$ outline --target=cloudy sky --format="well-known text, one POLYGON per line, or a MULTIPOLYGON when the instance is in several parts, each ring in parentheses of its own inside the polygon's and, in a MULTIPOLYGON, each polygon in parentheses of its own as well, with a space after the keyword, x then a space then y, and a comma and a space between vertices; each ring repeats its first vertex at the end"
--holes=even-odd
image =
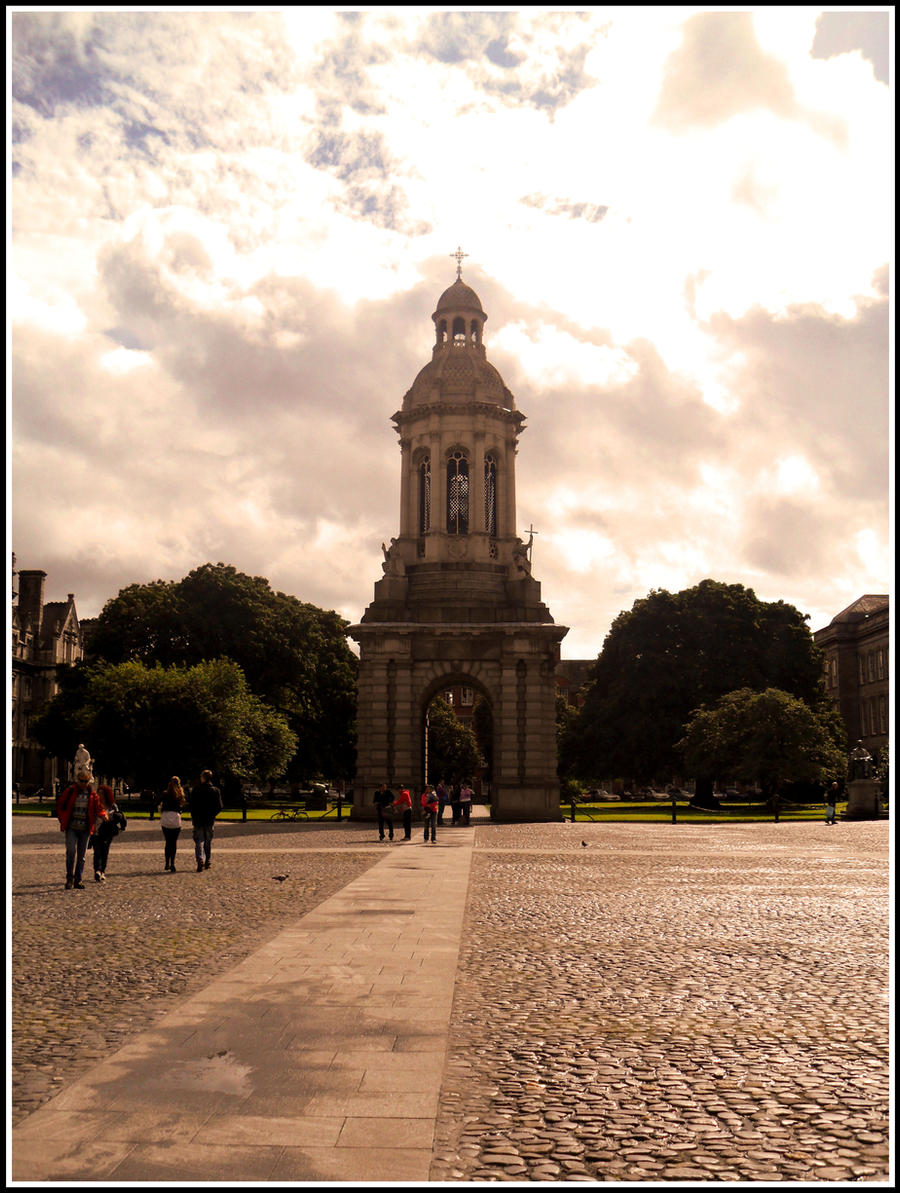
POLYGON ((892 12, 775 7, 749 11, 662 7, 498 10, 7 10, 10 59, 11 516, 7 532, 19 567, 46 570, 48 600, 74 592, 81 617, 92 617, 126 583, 180 578, 201 563, 222 561, 356 622, 381 575, 381 543, 399 532, 399 447, 390 419, 432 348, 435 300, 455 278, 454 249, 467 251, 462 273, 487 310, 486 349, 527 417, 517 465, 519 529, 536 526, 533 568, 555 620, 570 627, 562 657, 596 657, 614 617, 654 587, 677 591, 710 576, 798 606, 817 630, 862 593, 890 590, 889 274, 893 199, 893 107, 888 67, 892 12))

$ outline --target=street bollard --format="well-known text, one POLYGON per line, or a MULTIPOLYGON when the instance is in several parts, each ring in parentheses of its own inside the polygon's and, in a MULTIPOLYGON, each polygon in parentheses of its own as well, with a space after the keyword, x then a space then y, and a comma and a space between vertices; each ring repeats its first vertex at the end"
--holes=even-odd
POLYGON ((571 822, 575 823, 576 817, 576 806, 575 801, 573 798, 570 802, 571 816, 571 822))
POLYGON ((672 822, 674 825, 677 821, 676 816, 676 800, 674 797, 672 800, 672 822))
POLYGON ((342 818, 342 796, 340 791, 337 796, 337 821, 341 822, 342 818))

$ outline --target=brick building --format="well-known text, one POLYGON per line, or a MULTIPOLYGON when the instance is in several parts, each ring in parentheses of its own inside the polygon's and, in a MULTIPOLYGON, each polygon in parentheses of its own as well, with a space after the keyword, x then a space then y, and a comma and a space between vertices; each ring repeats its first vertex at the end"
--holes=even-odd
POLYGON ((825 653, 827 691, 842 715, 851 747, 859 740, 877 760, 881 749, 888 744, 890 719, 889 698, 890 675, 889 644, 890 603, 888 595, 863 595, 834 617, 828 626, 814 632, 814 641, 825 653))
POLYGON ((56 781, 69 777, 58 773, 57 760, 46 757, 43 750, 29 735, 31 718, 58 691, 58 676, 61 669, 72 665, 83 658, 84 648, 83 635, 76 611, 74 594, 68 594, 66 601, 44 601, 46 573, 40 570, 16 570, 16 561, 13 555, 13 600, 11 624, 11 684, 12 782, 21 789, 41 787, 50 794, 56 781))

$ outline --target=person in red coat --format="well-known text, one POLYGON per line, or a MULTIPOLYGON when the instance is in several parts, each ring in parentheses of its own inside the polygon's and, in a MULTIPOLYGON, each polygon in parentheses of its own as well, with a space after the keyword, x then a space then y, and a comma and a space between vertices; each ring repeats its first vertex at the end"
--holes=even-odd
POLYGON ((394 810, 401 815, 404 833, 404 840, 411 840, 412 805, 410 793, 408 789, 402 788, 393 805, 394 810))
POLYGON ((90 770, 82 769, 77 772, 76 782, 65 788, 58 798, 55 812, 60 824, 60 831, 65 833, 66 849, 66 878, 65 889, 84 889, 82 878, 85 857, 88 841, 98 821, 106 819, 106 814, 101 805, 100 799, 93 786, 93 776, 90 770))
POLYGON ((421 797, 421 801, 424 820, 424 843, 427 844, 429 840, 429 831, 431 843, 435 844, 435 829, 439 808, 439 799, 434 787, 429 784, 425 788, 421 797))

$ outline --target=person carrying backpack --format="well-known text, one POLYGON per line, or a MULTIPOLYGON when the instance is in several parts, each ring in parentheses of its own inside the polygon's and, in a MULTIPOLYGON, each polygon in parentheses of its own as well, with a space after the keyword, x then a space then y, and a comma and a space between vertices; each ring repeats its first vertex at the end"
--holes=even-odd
POLYGON ((425 788, 421 797, 421 802, 424 819, 424 843, 428 845, 430 832, 430 842, 435 845, 436 835, 436 824, 439 805, 438 797, 433 786, 429 784, 425 788))

